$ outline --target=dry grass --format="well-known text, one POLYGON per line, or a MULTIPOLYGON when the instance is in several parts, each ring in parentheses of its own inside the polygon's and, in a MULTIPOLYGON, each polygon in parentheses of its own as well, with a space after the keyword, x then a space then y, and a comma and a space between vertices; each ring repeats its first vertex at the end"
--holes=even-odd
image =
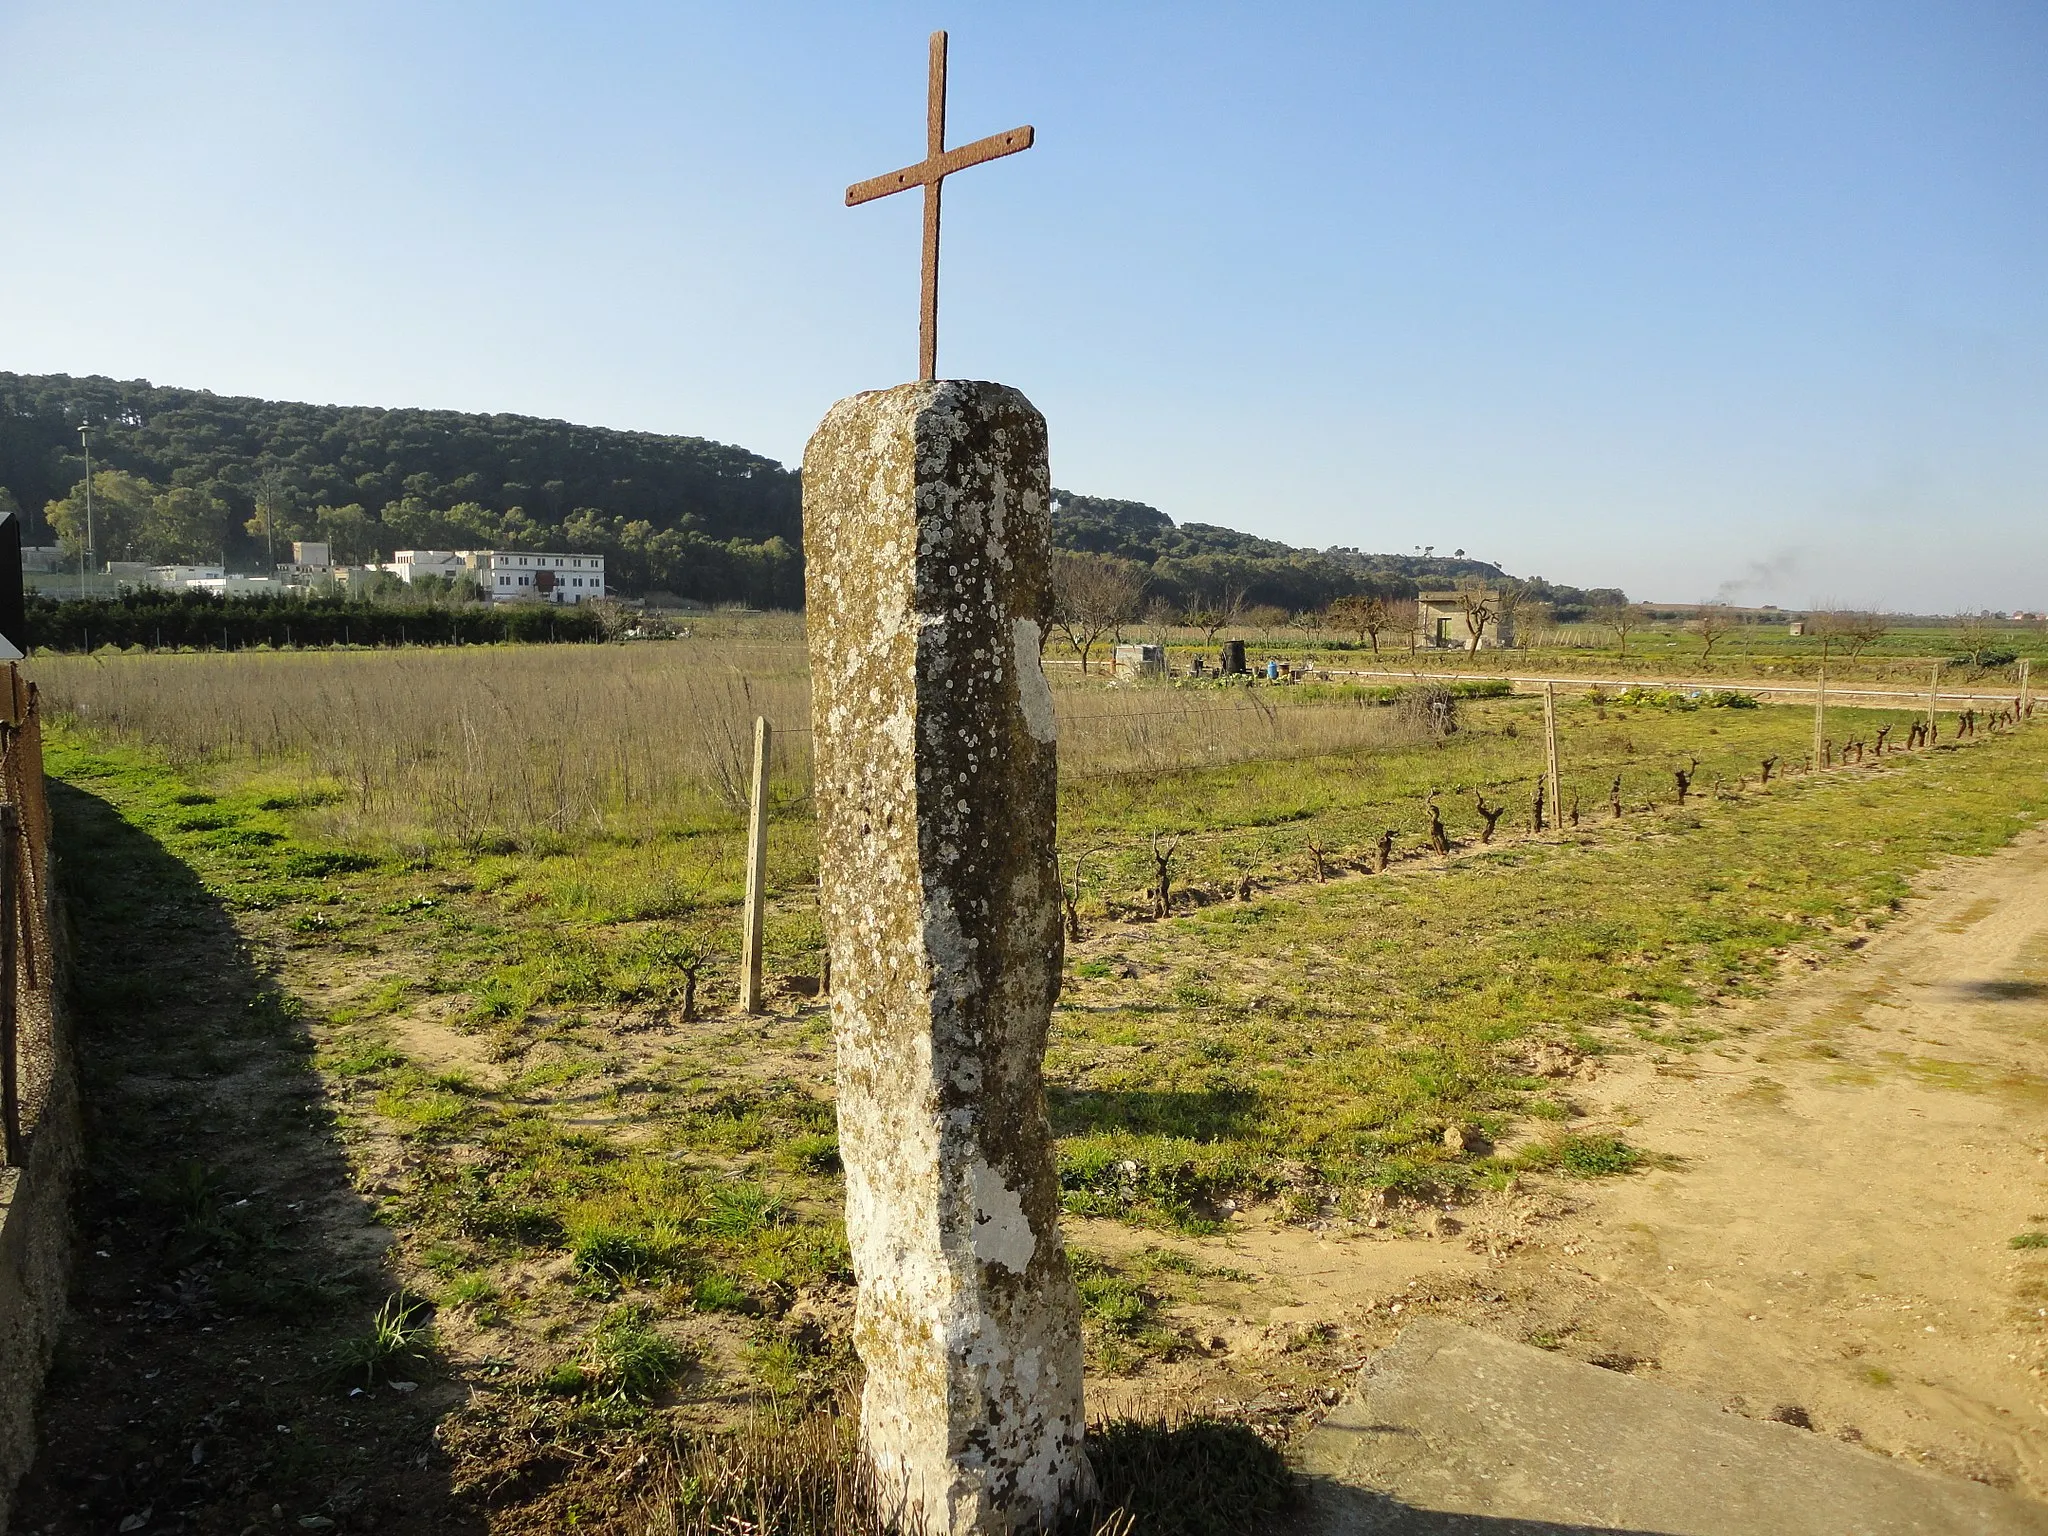
MULTIPOLYGON (((799 803, 809 791, 808 683, 803 646, 782 634, 765 639, 695 637, 659 645, 46 657, 32 669, 53 711, 104 738, 159 750, 182 770, 229 764, 328 803, 328 832, 347 839, 477 842, 549 832, 627 836, 721 819, 743 803, 756 714, 774 727, 777 798, 799 803)), ((1417 738, 1417 724, 1360 696, 1271 701, 1243 687, 1123 687, 1064 679, 1059 689, 1063 773, 1070 778, 1163 773, 1258 759, 1309 757, 1398 745, 1417 738)))

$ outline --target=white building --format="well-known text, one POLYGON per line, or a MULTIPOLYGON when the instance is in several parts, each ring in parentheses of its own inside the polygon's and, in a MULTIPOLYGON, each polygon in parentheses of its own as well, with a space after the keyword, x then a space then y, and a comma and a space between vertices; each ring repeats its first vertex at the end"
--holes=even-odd
POLYGON ((573 605, 605 596, 604 558, 598 555, 474 551, 465 553, 485 594, 494 602, 536 600, 562 605, 573 605))
POLYGON ((323 541, 293 541, 291 562, 277 564, 273 575, 282 585, 301 588, 321 587, 333 583, 338 577, 331 561, 329 545, 323 541))
POLYGON ((251 597, 277 594, 283 590, 283 585, 269 577, 225 574, 213 577, 192 579, 182 583, 185 590, 209 592, 222 597, 251 597))
POLYGON ((186 588, 200 582, 220 582, 227 576, 223 566, 217 565, 165 565, 151 568, 152 578, 157 586, 173 590, 186 588))
POLYGON ((422 576, 452 578, 465 576, 472 570, 470 552, 423 550, 399 550, 384 568, 409 585, 422 576))

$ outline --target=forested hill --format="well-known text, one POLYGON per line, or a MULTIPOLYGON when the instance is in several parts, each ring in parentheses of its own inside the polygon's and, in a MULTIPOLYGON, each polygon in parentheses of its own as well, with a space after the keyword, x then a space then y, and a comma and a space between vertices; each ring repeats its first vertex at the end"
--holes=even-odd
MULTIPOLYGON (((702 439, 596 428, 525 416, 284 403, 104 378, 0 373, 0 506, 18 504, 32 542, 57 537, 75 551, 84 530, 80 423, 92 425, 95 545, 102 558, 158 562, 225 558, 231 570, 260 571, 294 539, 326 539, 341 562, 364 563, 403 548, 542 547, 605 554, 612 585, 630 596, 660 591, 703 601, 789 607, 802 604, 799 476, 759 454, 702 439)), ((1204 523, 1179 524, 1151 506, 1055 491, 1055 540, 1062 548, 1142 565, 1146 603, 1232 602, 1305 610, 1361 590, 1402 591, 1464 578, 1500 579, 1498 566, 1458 557, 1371 555, 1352 549, 1307 550, 1204 523)), ((1562 615, 1598 596, 1536 581, 1530 585, 1562 615)))
POLYGON ((563 546, 607 555, 613 582, 629 592, 661 588, 688 597, 790 607, 801 604, 798 476, 766 457, 702 439, 610 430, 522 416, 276 402, 96 377, 0 375, 0 494, 10 493, 26 514, 32 539, 49 523, 61 534, 82 518, 72 499, 84 476, 78 426, 92 423, 96 545, 103 557, 165 561, 225 554, 232 568, 257 570, 292 538, 326 538, 338 559, 363 562, 400 548, 563 546))
MULTIPOLYGON (((1236 593, 1246 604, 1274 606, 1293 611, 1323 608, 1336 598, 1359 592, 1409 594, 1420 588, 1472 580, 1498 582, 1508 578, 1500 566, 1463 556, 1373 554, 1343 546, 1319 550, 1302 548, 1213 525, 1175 522, 1163 512, 1145 504, 1054 490, 1054 539, 1059 547, 1145 566, 1147 594, 1180 606, 1236 593)), ((1531 577, 1521 585, 1562 620, 1580 617, 1602 603, 1623 600, 1618 589, 1585 590, 1531 577)))

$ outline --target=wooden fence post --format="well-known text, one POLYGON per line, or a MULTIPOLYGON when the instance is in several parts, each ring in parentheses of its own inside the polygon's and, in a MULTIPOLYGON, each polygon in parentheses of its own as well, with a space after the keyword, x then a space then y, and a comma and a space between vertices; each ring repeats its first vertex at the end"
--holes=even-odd
POLYGON ((2018 702, 2018 722, 2025 720, 2030 701, 2030 659, 2022 658, 2019 664, 2020 668, 2018 702))
POLYGON ((15 908, 19 893, 16 879, 21 825, 15 804, 0 804, 0 1121, 4 1121, 4 1152, 7 1165, 21 1167, 23 1155, 17 1059, 18 1041, 15 908))
POLYGON ((1930 686, 1927 707, 1927 734, 1929 745, 1933 743, 1936 727, 1936 711, 1938 699, 1938 687, 1943 665, 1937 661, 1931 669, 1930 686))
POLYGON ((1544 687, 1544 710, 1546 761, 1546 773, 1553 824, 1561 829, 1564 823, 1564 815, 1559 766, 1554 683, 1546 681, 1544 687))
POLYGON ((763 922, 765 903, 765 853, 770 727, 765 717, 756 717, 754 739, 754 755, 748 835, 745 903, 743 911, 740 998, 742 1010, 750 1014, 762 1012, 762 988, 763 922))

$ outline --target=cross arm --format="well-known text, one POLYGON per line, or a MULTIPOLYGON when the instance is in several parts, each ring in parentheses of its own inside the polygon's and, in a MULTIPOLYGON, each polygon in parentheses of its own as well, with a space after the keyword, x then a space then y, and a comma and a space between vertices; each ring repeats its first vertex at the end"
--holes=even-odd
POLYGON ((955 148, 911 166, 855 184, 846 190, 846 205, 851 207, 916 186, 932 184, 957 171, 1030 148, 1034 140, 1034 129, 1027 125, 955 148))

